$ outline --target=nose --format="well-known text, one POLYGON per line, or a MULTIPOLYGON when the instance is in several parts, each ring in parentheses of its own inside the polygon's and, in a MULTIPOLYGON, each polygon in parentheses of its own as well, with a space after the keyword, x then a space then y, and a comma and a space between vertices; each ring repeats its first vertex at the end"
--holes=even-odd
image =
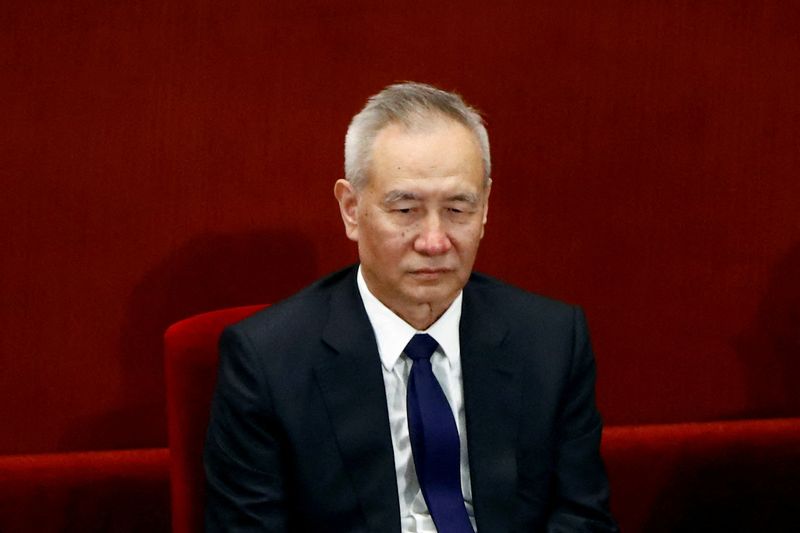
POLYGON ((452 243, 444 228, 441 220, 437 214, 430 214, 422 223, 422 228, 414 242, 414 247, 415 251, 421 254, 430 256, 443 254, 448 252, 452 247, 452 243))

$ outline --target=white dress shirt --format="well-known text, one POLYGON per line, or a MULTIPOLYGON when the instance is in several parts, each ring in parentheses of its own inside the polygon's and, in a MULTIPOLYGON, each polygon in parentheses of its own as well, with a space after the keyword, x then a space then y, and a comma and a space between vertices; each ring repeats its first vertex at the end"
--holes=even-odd
POLYGON ((390 310, 370 292, 359 267, 357 281, 360 294, 375 335, 382 366, 393 448, 402 529, 403 533, 435 533, 436 529, 425 503, 416 474, 409 437, 406 404, 406 389, 412 361, 402 352, 415 333, 427 333, 440 344, 430 359, 433 372, 440 384, 453 412, 459 435, 461 486, 466 508, 474 530, 475 525, 469 469, 460 354, 459 327, 462 303, 461 292, 443 315, 425 331, 418 331, 390 310))

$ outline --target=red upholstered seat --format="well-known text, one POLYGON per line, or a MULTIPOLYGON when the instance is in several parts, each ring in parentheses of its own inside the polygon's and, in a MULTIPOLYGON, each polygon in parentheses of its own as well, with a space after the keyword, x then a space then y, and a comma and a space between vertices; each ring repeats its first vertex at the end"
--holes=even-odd
POLYGON ((661 533, 682 532, 775 532, 796 531, 796 511, 800 497, 800 418, 607 427, 604 432, 602 449, 611 482, 611 506, 623 532, 661 533))
POLYGON ((236 322, 262 309, 264 304, 219 310, 198 315, 173 324, 165 333, 165 373, 167 393, 168 436, 170 452, 170 469, 173 533, 184 533, 203 531, 204 474, 202 462, 202 454, 211 400, 215 383, 218 356, 217 344, 220 333, 228 325, 236 322))
POLYGON ((164 533, 169 532, 169 509, 168 450, 164 448, 0 456, 0 532, 74 533, 92 532, 125 533, 135 532, 164 533))

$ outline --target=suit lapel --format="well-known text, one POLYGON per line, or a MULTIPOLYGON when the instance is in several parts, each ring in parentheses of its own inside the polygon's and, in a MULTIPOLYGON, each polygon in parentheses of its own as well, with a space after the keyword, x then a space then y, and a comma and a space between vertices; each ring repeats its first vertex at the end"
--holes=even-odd
POLYGON ((400 532, 399 506, 393 453, 384 385, 375 337, 358 293, 354 274, 349 276, 332 293, 328 322, 323 333, 323 340, 337 352, 336 356, 318 366, 315 371, 334 430, 346 469, 363 509, 369 529, 376 532, 400 532))
POLYGON ((503 342, 507 333, 507 326, 495 308, 492 300, 469 284, 465 287, 460 328, 461 354, 470 469, 475 515, 479 531, 505 531, 510 529, 517 476, 516 443, 518 429, 520 387, 516 363, 511 354, 503 351, 503 342))

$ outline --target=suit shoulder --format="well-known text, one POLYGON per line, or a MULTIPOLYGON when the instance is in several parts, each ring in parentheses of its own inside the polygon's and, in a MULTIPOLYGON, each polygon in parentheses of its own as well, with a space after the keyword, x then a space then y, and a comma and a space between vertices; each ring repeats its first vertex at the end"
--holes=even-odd
POLYGON ((331 294, 350 282, 355 288, 355 268, 352 266, 321 278, 288 298, 275 303, 229 327, 238 330, 252 338, 257 339, 266 335, 273 335, 293 337, 297 335, 304 336, 314 329, 315 325, 321 327, 327 316, 331 294))
POLYGON ((576 311, 577 306, 529 291, 484 274, 475 272, 471 277, 465 292, 481 304, 494 309, 501 314, 510 318, 525 319, 535 318, 542 320, 572 320, 576 311))

